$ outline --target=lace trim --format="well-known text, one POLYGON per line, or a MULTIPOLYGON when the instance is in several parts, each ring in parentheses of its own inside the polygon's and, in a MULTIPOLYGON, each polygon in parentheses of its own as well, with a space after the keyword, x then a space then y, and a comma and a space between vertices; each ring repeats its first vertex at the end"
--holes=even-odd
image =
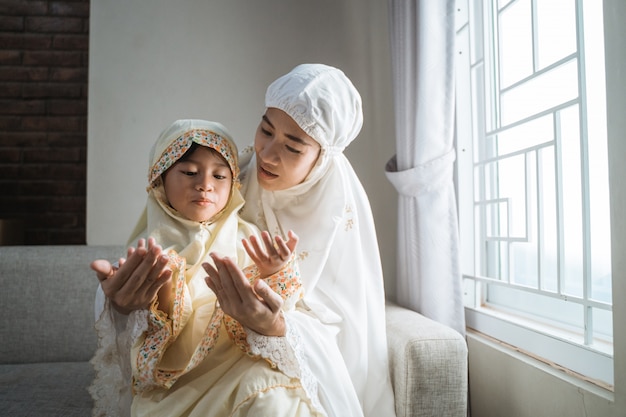
POLYGON ((286 333, 285 337, 274 337, 262 335, 250 329, 246 328, 249 349, 252 354, 263 358, 290 378, 295 378, 300 380, 302 386, 310 400, 312 407, 326 417, 326 413, 319 400, 318 395, 318 382, 308 365, 308 362, 304 351, 302 338, 296 327, 290 324, 290 319, 284 314, 286 329, 286 333))
MULTIPOLYGON (((295 253, 293 253, 287 263, 282 269, 270 276, 263 278, 270 288, 282 298, 284 302, 281 312, 295 309, 295 303, 303 297, 303 288, 297 260, 295 253)), ((237 321, 228 315, 224 315, 224 323, 231 339, 243 352, 252 357, 258 356, 251 352, 248 345, 246 329, 237 321)), ((260 277, 259 269, 253 264, 243 271, 251 284, 260 277)), ((275 367, 273 363, 268 360, 270 366, 275 367)))
POLYGON ((93 357, 90 361, 95 371, 95 378, 88 390, 94 401, 94 406, 92 412, 92 417, 125 417, 130 415, 130 404, 132 400, 130 389, 131 370, 130 365, 130 349, 135 340, 147 329, 147 310, 135 311, 127 317, 116 312, 110 305, 110 301, 106 298, 103 312, 95 324, 95 329, 98 341, 98 347, 93 357))
MULTIPOLYGON (((238 321, 226 315, 216 302, 213 314, 205 330, 201 341, 195 348, 185 367, 177 370, 163 370, 158 367, 167 348, 176 340, 182 328, 181 318, 183 309, 185 278, 183 273, 185 264, 184 259, 174 253, 170 255, 170 261, 177 260, 177 268, 171 269, 179 271, 176 276, 176 290, 170 319, 153 304, 147 319, 147 331, 136 359, 136 368, 133 373, 133 381, 132 388, 134 393, 146 391, 156 387, 171 388, 178 379, 201 363, 212 350, 216 344, 219 334, 219 330, 223 322, 230 338, 237 347, 250 357, 256 357, 249 349, 246 331, 238 321)), ((297 261, 293 253, 286 265, 279 271, 264 279, 270 287, 283 298, 284 302, 283 308, 293 309, 296 303, 302 296, 302 286, 297 261)), ((261 276, 256 265, 251 265, 243 271, 251 283, 261 276)), ((271 367, 276 367, 271 361, 267 360, 271 367)))
POLYGON ((129 322, 127 328, 127 332, 129 332, 128 347, 129 351, 135 342, 148 328, 148 322, 149 310, 136 310, 131 313, 129 318, 129 322))

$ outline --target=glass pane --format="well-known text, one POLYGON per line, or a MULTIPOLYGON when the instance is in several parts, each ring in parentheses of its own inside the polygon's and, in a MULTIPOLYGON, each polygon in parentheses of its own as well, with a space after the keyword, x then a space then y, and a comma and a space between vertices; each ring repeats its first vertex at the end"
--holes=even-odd
POLYGON ((536 172, 536 152, 530 152, 526 158, 526 183, 525 202, 525 218, 514 217, 513 221, 521 223, 515 225, 515 229, 519 228, 521 233, 523 228, 523 238, 521 242, 515 242, 511 244, 511 268, 512 274, 511 281, 515 284, 538 288, 538 250, 536 218, 536 212, 537 208, 536 199, 536 185, 537 181, 536 172))
POLYGON ((516 242, 511 244, 512 255, 511 256, 511 266, 512 272, 511 282, 516 284, 533 288, 538 288, 537 259, 536 241, 532 240, 526 243, 520 243, 516 242))
MULTIPOLYGON (((486 112, 484 76, 484 69, 483 65, 478 65, 471 71, 472 93, 472 115, 473 129, 472 133, 474 138, 480 138, 484 137, 486 127, 485 126, 486 122, 488 127, 493 125, 490 116, 491 112, 486 112)), ((474 154, 475 162, 477 162, 479 157, 483 154, 480 147, 483 145, 483 141, 478 139, 474 141, 474 154)))
POLYGON ((547 115, 503 131, 493 138, 497 143, 498 155, 504 155, 549 142, 553 140, 554 134, 553 119, 552 115, 547 115))
POLYGON ((482 173, 483 169, 481 166, 477 166, 474 170, 474 182, 473 180, 474 188, 474 195, 475 201, 479 201, 480 197, 483 193, 481 191, 483 187, 483 177, 482 173))
POLYGON ((613 326, 612 313, 613 312, 597 308, 592 309, 593 318, 594 338, 598 338, 603 341, 612 343, 613 339, 613 326))
POLYGON ((497 176, 498 168, 497 163, 489 163, 484 166, 484 175, 483 179, 484 189, 484 194, 485 200, 494 200, 499 198, 497 186, 497 176))
POLYGON ((527 214, 526 205, 526 159, 524 154, 502 159, 498 164, 498 199, 505 199, 506 212, 501 213, 502 217, 507 217, 506 223, 507 227, 506 234, 501 235, 507 237, 512 237, 524 239, 526 238, 527 223, 526 218, 527 214))
POLYGON ((499 51, 500 77, 500 87, 504 88, 532 74, 533 72, 533 59, 531 5, 530 0, 520 0, 505 9, 500 13, 499 26, 499 51))
POLYGON ((540 265, 541 289, 553 292, 558 291, 558 274, 557 263, 558 257, 556 187, 556 177, 554 147, 541 149, 538 153, 538 175, 541 179, 539 185, 538 195, 539 217, 538 234, 541 241, 540 250, 540 265))
MULTIPOLYGON (((547 297, 524 291, 499 285, 487 285, 488 289, 487 297, 487 301, 490 305, 502 307, 506 309, 514 309, 531 317, 541 317, 543 322, 545 322, 567 328, 576 333, 580 333, 584 327, 583 312, 583 307, 557 298, 547 297)), ((579 340, 582 341, 582 334, 579 340)))
POLYGON ((611 243, 610 214, 609 201, 608 176, 606 162, 607 158, 606 154, 602 162, 598 154, 603 152, 595 147, 590 149, 589 176, 590 233, 591 253, 590 259, 591 263, 591 292, 590 297, 596 300, 608 303, 612 303, 612 292, 611 243))
POLYGON ((501 119, 502 127, 571 100, 578 97, 578 79, 576 61, 572 60, 522 84, 502 94, 501 101, 502 114, 501 119))
POLYGON ((575 1, 569 0, 551 0, 549 1, 537 1, 536 5, 537 15, 537 27, 538 61, 537 69, 542 69, 577 51, 576 40, 576 24, 575 1))
POLYGON ((508 242, 499 242, 499 255, 497 259, 499 259, 499 265, 500 269, 499 274, 500 279, 508 282, 510 279, 509 270, 510 272, 509 263, 510 255, 509 250, 509 246, 508 242))
POLYGON ((492 239, 500 237, 506 237, 508 229, 507 221, 507 204, 503 202, 498 202, 498 200, 494 200, 494 202, 485 204, 486 214, 486 237, 492 239))
POLYGON ((588 142, 590 225, 591 253, 591 298, 608 303, 612 303, 611 276, 611 240, 609 198, 609 183, 607 163, 608 158, 606 124, 606 106, 605 79, 602 14, 602 6, 597 2, 585 2, 585 41, 600 47, 586 48, 586 70, 587 76, 586 87, 588 108, 593 110, 587 112, 588 130, 588 142))
POLYGON ((584 273, 583 266, 583 242, 582 238, 583 230, 581 179, 581 160, 578 106, 574 106, 560 112, 561 139, 561 156, 560 160, 562 171, 560 180, 562 197, 562 205, 561 209, 563 230, 562 231, 563 238, 562 245, 563 259, 562 270, 564 283, 563 292, 579 297, 583 296, 584 273))
POLYGON ((485 257, 486 249, 484 242, 484 209, 480 206, 475 206, 474 215, 474 222, 475 226, 474 231, 474 261, 475 269, 474 273, 477 275, 487 276, 487 269, 485 257))
POLYGON ((484 260, 486 261, 484 276, 495 279, 506 279, 508 275, 506 272, 507 270, 507 265, 506 248, 499 242, 491 240, 487 240, 484 245, 486 251, 485 253, 490 255, 484 260))

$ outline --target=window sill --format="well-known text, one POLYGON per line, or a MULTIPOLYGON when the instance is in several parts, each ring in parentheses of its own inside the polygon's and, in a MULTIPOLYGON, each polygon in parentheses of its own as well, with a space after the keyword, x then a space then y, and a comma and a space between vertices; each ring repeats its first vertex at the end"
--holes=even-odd
POLYGON ((477 309, 465 307, 467 327, 474 335, 480 335, 482 339, 487 340, 492 344, 515 353, 521 357, 531 359, 552 372, 557 376, 566 378, 570 382, 578 381, 587 385, 593 386, 604 392, 612 394, 614 381, 613 359, 610 355, 590 349, 570 341, 540 332, 519 322, 513 322, 505 318, 503 314, 498 314, 488 309, 477 309))

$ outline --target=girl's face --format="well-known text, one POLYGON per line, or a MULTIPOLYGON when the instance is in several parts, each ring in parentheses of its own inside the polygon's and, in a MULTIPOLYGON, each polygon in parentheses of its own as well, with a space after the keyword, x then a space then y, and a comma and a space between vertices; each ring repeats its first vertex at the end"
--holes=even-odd
POLYGON ((266 190, 274 191, 287 189, 303 182, 314 166, 320 154, 321 146, 315 140, 305 133, 291 117, 283 111, 275 108, 268 108, 263 116, 255 136, 255 150, 257 158, 257 176, 259 184, 266 190))
POLYGON ((228 202, 233 178, 228 164, 216 150, 203 146, 197 146, 193 151, 185 155, 167 170, 162 176, 166 197, 172 207, 185 217, 194 221, 201 222, 209 220, 223 209, 228 202))

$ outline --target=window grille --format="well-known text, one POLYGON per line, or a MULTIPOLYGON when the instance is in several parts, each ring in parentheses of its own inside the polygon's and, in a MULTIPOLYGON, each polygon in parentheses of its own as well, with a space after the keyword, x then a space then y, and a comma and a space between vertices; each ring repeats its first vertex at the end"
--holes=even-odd
POLYGON ((462 259, 468 325, 587 376, 609 384, 613 384, 610 236, 602 30, 602 2, 591 0, 467 0, 458 2, 461 15, 457 17, 457 176, 462 259))

